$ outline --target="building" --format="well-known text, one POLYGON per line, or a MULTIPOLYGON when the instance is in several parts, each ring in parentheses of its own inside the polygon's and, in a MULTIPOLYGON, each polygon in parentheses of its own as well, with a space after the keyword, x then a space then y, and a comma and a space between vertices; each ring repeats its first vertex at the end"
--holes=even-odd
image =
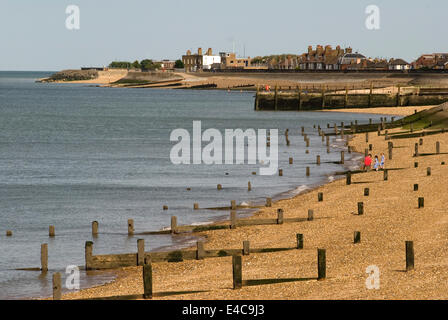
POLYGON ((182 62, 184 63, 184 67, 186 72, 195 72, 204 70, 208 70, 212 68, 212 65, 221 63, 221 55, 213 55, 211 47, 207 50, 206 54, 203 55, 202 48, 198 48, 197 54, 192 54, 190 50, 185 53, 187 54, 182 56, 182 62))
POLYGON ((400 70, 404 71, 405 70, 409 70, 411 67, 411 65, 404 60, 402 59, 391 59, 389 62, 389 70, 400 70))
POLYGON ((250 57, 246 58, 238 58, 235 53, 232 53, 220 52, 219 55, 221 59, 220 64, 220 68, 223 69, 243 69, 247 68, 251 66, 251 61, 250 57))
POLYGON ((365 56, 361 54, 349 52, 339 57, 338 62, 340 70, 354 70, 367 69, 367 60, 365 56))
POLYGON ((314 51, 312 46, 308 46, 308 51, 299 56, 298 61, 298 68, 301 70, 339 70, 339 66, 338 59, 346 53, 351 53, 352 49, 347 47, 344 51, 339 45, 334 49, 329 45, 325 46, 317 45, 314 51))
POLYGON ((445 62, 448 62, 448 53, 434 53, 432 54, 424 54, 419 57, 412 65, 414 69, 441 69, 445 62))
POLYGON ((161 61, 157 61, 153 63, 158 64, 160 64, 161 68, 161 69, 166 70, 174 70, 175 65, 175 61, 166 59, 165 59, 161 61))

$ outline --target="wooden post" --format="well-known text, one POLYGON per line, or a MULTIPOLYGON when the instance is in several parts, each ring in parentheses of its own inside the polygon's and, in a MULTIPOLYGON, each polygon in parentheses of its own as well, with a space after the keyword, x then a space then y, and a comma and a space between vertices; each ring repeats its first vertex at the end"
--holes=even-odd
POLYGON ((271 207, 272 205, 272 198, 268 197, 266 199, 266 207, 271 207))
POLYGON ((302 106, 301 91, 302 91, 300 86, 298 89, 298 111, 300 111, 302 106))
POLYGON ((307 220, 310 221, 312 221, 314 218, 314 211, 311 209, 309 209, 308 212, 308 216, 307 220))
POLYGON ((364 203, 362 202, 358 202, 358 215, 363 215, 364 213, 364 203))
POLYGON ((141 266, 144 264, 145 256, 145 244, 144 239, 138 239, 137 242, 137 266, 141 266))
POLYGON ((93 221, 92 224, 92 233, 93 237, 99 236, 98 235, 98 223, 97 221, 93 221))
POLYGON ((199 204, 198 203, 194 203, 193 208, 194 210, 198 210, 199 208, 199 204))
POLYGON ((388 156, 389 160, 392 160, 393 156, 393 144, 394 143, 390 142, 388 144, 388 156))
POLYGON ((88 240, 85 244, 85 268, 86 270, 90 270, 92 269, 93 251, 93 242, 89 241, 88 240))
POLYGON ((440 143, 438 140, 436 143, 436 154, 440 154, 440 143))
POLYGON ((52 225, 50 225, 49 228, 49 237, 55 237, 55 227, 52 225))
POLYGON ((341 151, 341 159, 340 163, 343 164, 344 164, 345 161, 344 156, 344 151, 341 151))
POLYGON ((359 231, 355 231, 354 234, 354 244, 360 243, 361 241, 361 233, 359 231))
POLYGON ((346 177, 346 185, 351 185, 351 172, 349 172, 351 171, 347 172, 346 177))
POLYGON ((250 253, 250 242, 248 241, 243 241, 243 255, 249 255, 250 253))
POLYGON ((237 226, 237 222, 236 211, 234 211, 232 210, 230 214, 230 228, 232 229, 236 229, 237 226))
POLYGON ((414 269, 414 256, 413 241, 407 241, 405 242, 406 252, 406 271, 410 271, 414 269))
POLYGON ((419 197, 418 200, 418 206, 419 210, 420 208, 424 208, 424 199, 423 197, 419 197))
POLYGON ((319 165, 321 164, 320 157, 320 155, 317 155, 316 158, 316 164, 319 165))
POLYGON ((321 97, 322 103, 321 107, 322 107, 323 110, 325 107, 325 89, 322 89, 321 97))
POLYGON ((275 86, 275 90, 274 103, 274 108, 276 112, 278 109, 278 88, 276 84, 275 86))
POLYGON ((248 191, 251 191, 251 183, 249 180, 248 185, 248 191))
POLYGON ((61 279, 61 275, 58 271, 57 273, 54 273, 52 277, 53 291, 53 300, 61 300, 62 296, 61 289, 62 291, 61 279))
POLYGON ((256 88, 255 104, 255 110, 258 111, 259 109, 259 85, 257 85, 256 88))
POLYGON ((369 134, 367 131, 365 135, 366 141, 367 144, 369 141, 369 134))
POLYGON ((9 237, 13 235, 11 234, 13 234, 11 230, 7 230, 6 232, 6 236, 9 237))
POLYGON ((386 181, 388 180, 388 171, 386 168, 383 172, 383 180, 386 181))
POLYGON ((326 278, 326 250, 324 249, 317 249, 318 251, 318 276, 317 280, 322 280, 326 278))
POLYGON ((277 211, 277 224, 283 224, 283 221, 284 213, 283 209, 279 208, 277 211))
POLYGON ((365 188, 364 191, 364 196, 369 196, 370 192, 369 188, 365 188))
POLYGON ((217 185, 217 190, 222 190, 222 185, 220 184, 217 185))
POLYGON ((283 170, 281 169, 279 169, 278 174, 279 172, 279 176, 283 176, 283 170))
POLYGON ((297 241, 297 249, 303 249, 303 234, 298 234, 296 235, 297 241))
POLYGON ((326 136, 326 146, 329 147, 330 143, 330 141, 329 136, 326 136))
POLYGON ((320 192, 318 194, 318 202, 322 202, 323 200, 323 194, 324 193, 320 192))
POLYGON ((231 209, 232 210, 236 210, 237 206, 236 205, 236 200, 231 200, 230 210, 231 209))
POLYGON ((401 106, 400 96, 401 86, 399 85, 397 85, 397 94, 396 101, 397 99, 396 104, 397 106, 401 106))
POLYGON ((371 107, 372 103, 372 95, 373 87, 373 83, 371 82, 370 84, 370 88, 368 100, 368 106, 371 107))
POLYGON ((173 234, 177 233, 177 217, 175 216, 171 216, 171 234, 173 234))
POLYGON ((134 233, 134 220, 132 219, 128 219, 128 236, 132 236, 134 233))
POLYGON ((153 295, 153 286, 152 271, 152 267, 150 259, 146 258, 144 262, 143 269, 143 281, 144 291, 143 298, 146 299, 152 299, 153 295))
POLYGON ((378 125, 378 136, 382 135, 381 134, 381 127, 382 126, 378 125))
POLYGON ((289 159, 289 164, 292 165, 293 163, 293 159, 291 156, 289 159))
POLYGON ((44 243, 45 244, 41 244, 41 269, 42 273, 46 273, 48 270, 48 244, 44 243))
POLYGON ((346 86, 345 91, 344 107, 347 107, 348 105, 348 86, 346 86))
POLYGON ((307 177, 310 176, 310 168, 308 167, 306 167, 306 175, 307 177))
POLYGON ((233 289, 241 289, 242 287, 242 257, 238 255, 234 255, 233 257, 232 255, 233 278, 233 289))
POLYGON ((197 260, 201 260, 204 259, 205 256, 204 243, 203 241, 197 241, 197 245, 196 258, 197 260))

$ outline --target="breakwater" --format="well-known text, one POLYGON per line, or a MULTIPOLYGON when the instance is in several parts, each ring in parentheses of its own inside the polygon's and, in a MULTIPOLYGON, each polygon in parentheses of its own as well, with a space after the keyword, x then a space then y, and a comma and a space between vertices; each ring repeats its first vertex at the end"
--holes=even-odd
POLYGON ((288 88, 275 87, 273 91, 261 91, 258 87, 255 98, 254 109, 258 111, 270 110, 271 111, 299 111, 320 110, 325 109, 358 108, 387 107, 438 105, 448 101, 448 88, 418 87, 403 87, 399 86, 383 88, 374 88, 372 84, 369 89, 356 90, 348 87, 337 89, 339 88, 329 90, 325 85, 311 89, 304 89, 299 86, 295 88, 288 87, 288 88))

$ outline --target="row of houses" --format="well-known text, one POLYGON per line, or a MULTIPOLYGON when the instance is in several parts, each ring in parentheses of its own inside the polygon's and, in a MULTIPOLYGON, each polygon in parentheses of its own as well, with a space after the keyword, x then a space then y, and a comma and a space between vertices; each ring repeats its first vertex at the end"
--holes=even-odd
POLYGON ((281 69, 313 71, 328 70, 354 71, 359 70, 386 71, 405 71, 413 69, 443 69, 448 70, 448 53, 442 53, 424 54, 415 61, 410 63, 400 58, 385 59, 369 58, 358 52, 353 52, 352 47, 342 48, 338 45, 335 49, 330 45, 323 46, 318 44, 315 48, 309 46, 307 52, 297 55, 274 55, 267 57, 255 57, 254 59, 237 57, 235 53, 221 52, 215 55, 210 47, 204 54, 202 48, 198 48, 197 53, 193 53, 189 50, 182 57, 182 61, 186 72, 193 72, 205 70, 244 69, 281 69))

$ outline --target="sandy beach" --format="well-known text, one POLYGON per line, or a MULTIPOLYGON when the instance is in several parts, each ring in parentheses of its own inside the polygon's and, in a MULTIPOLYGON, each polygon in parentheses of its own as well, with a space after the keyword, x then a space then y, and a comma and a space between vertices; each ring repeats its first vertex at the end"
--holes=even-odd
MULTIPOLYGON (((243 279, 293 279, 297 281, 243 287, 239 290, 232 290, 232 270, 231 257, 213 258, 203 260, 174 263, 153 263, 154 292, 205 291, 198 293, 169 295, 153 299, 448 299, 448 274, 444 271, 448 263, 448 255, 445 249, 448 239, 448 205, 444 200, 448 191, 446 180, 448 176, 448 166, 440 164, 448 158, 448 134, 439 134, 424 137, 420 151, 424 153, 434 153, 436 141, 440 141, 442 154, 413 158, 414 145, 418 138, 392 140, 394 144, 393 160, 386 160, 386 168, 402 170, 389 170, 389 181, 384 181, 382 172, 371 172, 353 175, 351 185, 346 185, 345 179, 336 180, 312 191, 287 200, 278 201, 270 208, 264 208, 251 218, 276 217, 277 208, 283 208, 285 217, 307 217, 308 208, 314 210, 315 220, 281 225, 239 227, 234 230, 216 230, 198 234, 207 238, 205 249, 232 248, 242 248, 243 240, 250 240, 251 247, 295 247, 297 233, 304 234, 304 249, 283 252, 254 254, 243 256, 243 279), (327 279, 317 282, 317 248, 326 248, 327 264, 327 279), (379 290, 366 288, 366 267, 377 266, 380 272, 380 286, 379 290), (405 244, 407 240, 414 241, 415 259, 415 271, 405 272, 405 244), (361 243, 353 244, 354 231, 361 231, 361 243), (357 202, 364 202, 364 215, 357 215, 357 202), (418 197, 425 197, 425 208, 417 209, 418 197), (317 202, 317 192, 324 192, 324 202, 317 202), (370 188, 370 196, 364 196, 364 188, 370 188), (426 168, 432 167, 432 175, 427 177, 426 168), (414 183, 419 183, 419 191, 414 192, 414 183), (416 160, 419 164, 418 168, 413 168, 416 160)), ((80 299, 143 293, 141 266, 117 270, 117 280, 105 285, 63 295, 63 299, 80 299)), ((387 155, 387 140, 375 133, 370 133, 370 142, 373 146, 373 155, 383 152, 387 155)), ((363 153, 367 146, 364 133, 354 136, 350 143, 356 151, 363 153)), ((401 130, 393 128, 390 133, 401 130)))

